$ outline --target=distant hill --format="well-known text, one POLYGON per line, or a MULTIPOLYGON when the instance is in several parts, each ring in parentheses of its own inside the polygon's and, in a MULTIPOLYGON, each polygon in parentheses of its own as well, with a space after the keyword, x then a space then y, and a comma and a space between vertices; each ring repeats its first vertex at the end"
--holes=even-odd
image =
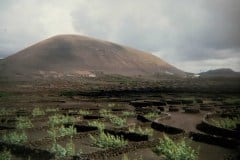
POLYGON ((198 74, 202 77, 240 77, 240 72, 236 72, 231 69, 227 68, 221 68, 223 69, 210 70, 206 72, 202 72, 198 74))
POLYGON ((185 76, 184 72, 167 63, 158 57, 148 53, 135 49, 105 41, 78 35, 58 35, 42 41, 23 50, 0 61, 0 71, 2 75, 11 77, 18 76, 43 76, 54 75, 58 77, 65 75, 71 76, 78 75, 90 75, 94 73, 117 74, 130 76, 141 75, 149 76, 155 74, 168 75, 185 76))

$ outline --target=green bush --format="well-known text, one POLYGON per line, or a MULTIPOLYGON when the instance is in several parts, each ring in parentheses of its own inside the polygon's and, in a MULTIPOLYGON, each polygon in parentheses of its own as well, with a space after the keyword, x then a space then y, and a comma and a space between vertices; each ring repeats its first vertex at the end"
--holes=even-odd
POLYGON ((94 126, 98 128, 100 130, 104 130, 105 128, 105 124, 102 122, 96 120, 94 121, 89 121, 88 124, 90 126, 94 126))
POLYGON ((100 148, 113 148, 122 147, 128 144, 128 142, 127 141, 123 139, 123 137, 116 136, 106 133, 105 133, 102 131, 99 136, 95 138, 94 136, 90 135, 90 137, 92 140, 95 146, 99 147, 100 148))
POLYGON ((54 116, 50 116, 49 119, 48 124, 50 127, 54 127, 54 126, 63 124, 62 116, 63 117, 62 115, 52 115, 54 116))
POLYGON ((0 116, 6 116, 10 114, 9 110, 8 110, 5 108, 0 108, 0 116))
POLYGON ((56 143, 52 145, 51 152, 55 153, 57 157, 62 157, 66 156, 67 152, 65 148, 60 145, 56 143))
POLYGON ((146 114, 143 116, 149 119, 155 119, 159 117, 159 114, 155 112, 150 112, 146 114))
POLYGON ((9 132, 11 133, 7 133, 3 135, 2 140, 4 142, 12 144, 21 144, 26 142, 28 138, 27 137, 26 133, 24 132, 9 132))
POLYGON ((72 116, 63 116, 63 124, 70 123, 75 123, 76 122, 76 118, 72 116))
POLYGON ((72 140, 70 142, 66 144, 66 155, 69 156, 75 155, 75 146, 72 140))
POLYGON ((233 117, 235 118, 230 119, 232 118, 225 118, 217 120, 213 119, 210 120, 210 123, 218 127, 219 127, 227 129, 235 129, 240 122, 240 117, 233 117))
POLYGON ((50 128, 47 132, 48 132, 49 137, 53 139, 54 138, 62 137, 64 136, 68 136, 73 137, 76 133, 77 135, 77 133, 76 129, 72 126, 68 127, 64 127, 63 125, 60 127, 54 127, 50 128))
POLYGON ((56 112, 60 110, 57 108, 48 108, 47 107, 46 112, 56 112))
POLYGON ((100 115, 104 117, 109 118, 113 116, 111 110, 107 109, 100 109, 99 114, 100 112, 100 115))
POLYGON ((92 114, 93 113, 87 110, 79 110, 79 112, 78 113, 83 116, 92 114))
POLYGON ((198 155, 199 153, 191 148, 184 140, 180 141, 182 142, 176 143, 168 137, 169 136, 164 135, 164 138, 160 140, 159 144, 157 145, 153 151, 158 155, 163 155, 165 156, 167 160, 196 160, 198 159, 198 155))
POLYGON ((73 135, 77 134, 76 128, 75 128, 72 126, 67 127, 61 126, 58 131, 60 136, 68 136, 73 137, 73 135))
POLYGON ((49 117, 48 125, 51 127, 55 127, 54 126, 65 124, 68 123, 72 123, 76 122, 76 119, 73 117, 71 116, 57 115, 57 114, 49 117))
POLYGON ((136 114, 132 111, 123 111, 122 114, 125 118, 126 117, 134 116, 136 114))
POLYGON ((32 128, 33 126, 33 124, 32 124, 30 119, 27 117, 18 117, 17 120, 16 124, 16 128, 22 130, 28 128, 32 128))
POLYGON ((45 114, 44 110, 43 110, 38 107, 36 108, 34 108, 32 112, 33 117, 45 115, 45 114))
POLYGON ((146 128, 144 129, 139 126, 140 127, 136 127, 135 125, 133 126, 132 126, 128 128, 129 132, 136 133, 138 134, 152 136, 153 134, 153 129, 149 128, 146 128))
POLYGON ((11 152, 6 150, 5 150, 1 152, 0 153, 0 160, 11 160, 12 158, 11 152))
POLYGON ((47 132, 49 137, 53 139, 53 141, 56 141, 56 139, 59 135, 58 134, 58 129, 56 128, 49 128, 49 130, 47 132))
POLYGON ((52 147, 51 148, 51 152, 55 153, 57 157, 61 157, 70 156, 79 155, 79 157, 82 153, 82 152, 80 149, 78 153, 76 153, 75 144, 74 144, 72 139, 71 138, 70 142, 67 143, 65 147, 62 146, 56 143, 53 143, 52 147))
MULTIPOLYGON (((59 128, 50 128, 50 130, 48 130, 49 137, 53 140, 53 143, 51 148, 51 152, 55 153, 57 157, 72 156, 76 154, 75 150, 75 146, 72 139, 74 137, 72 136, 76 134, 76 129, 72 126, 66 128, 62 126, 59 128), (71 137, 69 138, 71 138, 69 143, 67 143, 65 148, 58 144, 56 138, 61 136, 65 136, 67 135, 71 137)), ((80 154, 81 154, 81 152, 77 153, 80 154)))
POLYGON ((110 108, 112 108, 116 106, 116 104, 114 103, 108 103, 107 107, 110 108))
POLYGON ((114 116, 110 117, 110 120, 112 124, 118 127, 121 127, 125 125, 126 124, 126 120, 127 119, 123 118, 117 116, 114 116))
POLYGON ((16 125, 17 131, 12 132, 3 134, 2 138, 2 142, 3 141, 7 143, 14 144, 21 144, 26 142, 28 138, 26 133, 25 133, 24 129, 29 128, 31 128, 33 126, 29 118, 27 117, 18 117, 17 120, 16 125))
POLYGON ((76 153, 75 144, 73 142, 72 137, 70 141, 70 142, 66 144, 66 148, 65 146, 66 150, 66 155, 69 156, 78 155, 79 157, 82 153, 82 150, 81 149, 77 152, 76 153))

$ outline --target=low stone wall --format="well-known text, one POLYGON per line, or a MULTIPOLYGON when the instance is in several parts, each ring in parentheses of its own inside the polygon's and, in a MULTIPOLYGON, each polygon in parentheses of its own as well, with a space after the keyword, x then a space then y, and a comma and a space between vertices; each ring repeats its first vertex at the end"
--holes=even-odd
POLYGON ((210 118, 212 118, 219 115, 213 114, 208 114, 206 115, 205 115, 203 119, 201 124, 197 126, 197 130, 198 129, 206 133, 219 136, 232 138, 239 139, 240 139, 240 132, 238 131, 222 128, 215 126, 209 123, 208 120, 210 118))
POLYGON ((179 108, 175 107, 170 107, 169 110, 169 112, 178 112, 179 110, 179 108))
POLYGON ((151 122, 151 120, 150 120, 145 117, 141 115, 137 115, 137 120, 141 121, 142 122, 151 122))
POLYGON ((160 117, 153 121, 157 123, 162 120, 166 120, 171 118, 171 114, 165 112, 160 114, 163 114, 165 116, 160 117))
POLYGON ((85 119, 89 119, 87 120, 96 119, 100 119, 104 118, 104 117, 97 115, 86 115, 82 117, 85 119))
POLYGON ((239 141, 235 141, 237 140, 222 137, 218 137, 210 135, 203 134, 199 133, 191 132, 189 133, 189 137, 193 138, 192 139, 192 140, 202 142, 209 144, 217 145, 220 146, 230 148, 236 148, 240 145, 239 141))
MULTIPOLYGON (((160 113, 164 116, 161 116, 155 120, 154 121, 154 122, 159 122, 157 121, 168 119, 172 118, 170 117, 172 116, 168 113, 164 113, 166 112, 162 113, 164 112, 160 113)), ((142 122, 153 122, 153 121, 154 120, 151 120, 142 115, 137 115, 137 120, 141 121, 142 122)))
POLYGON ((147 141, 149 140, 149 136, 147 135, 143 135, 135 133, 130 132, 120 131, 109 130, 105 129, 104 132, 114 135, 122 137, 125 139, 130 140, 128 141, 133 141, 137 142, 142 141, 147 141))
POLYGON ((49 152, 45 150, 38 149, 29 147, 23 145, 15 144, 9 144, 2 142, 0 142, 0 150, 2 150, 6 149, 11 150, 12 153, 16 155, 24 158, 29 157, 32 159, 37 160, 49 160, 55 157, 55 155, 54 154, 49 152))
POLYGON ((167 104, 172 105, 181 105, 183 103, 179 100, 167 100, 167 104))
POLYGON ((193 104, 194 102, 194 100, 188 99, 181 99, 180 102, 181 100, 182 104, 193 104))
POLYGON ((76 128, 77 132, 85 132, 94 131, 98 130, 98 128, 94 126, 82 125, 74 125, 74 128, 76 128))
POLYGON ((138 100, 136 101, 131 101, 130 104, 131 105, 137 108, 140 107, 155 106, 166 106, 166 102, 165 101, 151 100, 138 100))
POLYGON ((200 110, 197 108, 186 107, 185 110, 184 108, 185 113, 190 113, 195 114, 200 113, 200 110))
POLYGON ((213 111, 215 109, 212 107, 200 107, 200 110, 205 111, 213 111))
POLYGON ((155 122, 152 122, 151 127, 156 130, 170 134, 184 134, 185 132, 184 130, 170 126, 155 122))

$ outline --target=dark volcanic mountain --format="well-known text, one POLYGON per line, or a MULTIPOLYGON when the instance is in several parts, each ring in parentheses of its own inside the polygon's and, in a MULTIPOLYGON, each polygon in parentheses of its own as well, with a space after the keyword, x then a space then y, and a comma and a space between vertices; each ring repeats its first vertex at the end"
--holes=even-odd
POLYGON ((233 71, 232 69, 226 68, 220 68, 222 69, 210 70, 209 71, 200 73, 200 76, 203 77, 240 77, 240 73, 238 72, 233 71))
POLYGON ((131 76, 138 75, 147 75, 145 76, 156 74, 168 74, 180 76, 185 76, 184 72, 167 63, 161 59, 155 56, 145 52, 134 49, 109 42, 77 35, 59 35, 42 41, 19 52, 0 61, 0 71, 2 75, 9 76, 19 75, 23 76, 40 75, 45 75, 51 73, 61 75, 74 75, 89 74, 93 72, 103 72, 107 74, 119 74, 131 76))

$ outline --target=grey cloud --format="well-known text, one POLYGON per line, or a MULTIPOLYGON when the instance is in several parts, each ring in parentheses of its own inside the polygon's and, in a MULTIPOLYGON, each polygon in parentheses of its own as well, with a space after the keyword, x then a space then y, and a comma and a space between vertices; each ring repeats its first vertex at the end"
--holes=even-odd
MULTIPOLYGON (((135 3, 136 8, 127 7, 118 7, 122 9, 113 8, 115 1, 105 1, 105 3, 100 2, 93 5, 82 6, 72 14, 75 28, 80 31, 82 30, 87 34, 101 38, 115 41, 123 44, 128 45, 144 50, 154 52, 171 48, 176 50, 176 56, 180 59, 197 59, 222 58, 222 54, 210 53, 209 51, 223 50, 226 49, 239 50, 240 46, 240 31, 239 33, 240 23, 237 16, 240 15, 240 1, 231 0, 229 1, 220 0, 206 1, 194 1, 187 0, 183 1, 151 1, 148 3, 145 1, 139 1, 135 3), (101 9, 105 7, 105 11, 101 9)), ((230 56, 235 56, 235 52, 233 55, 229 52, 230 56)))
POLYGON ((229 66, 234 68, 240 70, 238 63, 240 60, 240 34, 239 30, 240 26, 240 22, 239 18, 240 12, 240 0, 203 0, 199 1, 187 0, 130 0, 115 1, 111 0, 93 0, 89 1, 85 0, 71 0, 67 1, 51 0, 44 0, 40 1, 34 0, 27 0, 23 1, 10 0, 10 1, 0 1, 0 19, 1 23, 0 30, 0 54, 5 55, 13 51, 14 52, 42 39, 58 34, 65 34, 71 32, 82 34, 111 41, 143 50, 154 53, 164 59, 180 68, 186 69, 185 64, 190 64, 194 67, 187 68, 187 72, 197 70, 192 68, 203 67, 204 65, 213 66, 227 65, 223 61, 229 62, 229 66), (236 61, 229 60, 229 58, 236 59, 236 61))
POLYGON ((208 1, 204 3, 203 7, 209 15, 206 18, 206 19, 207 24, 203 31, 205 31, 205 34, 200 34, 200 39, 204 44, 205 46, 209 47, 213 47, 217 49, 220 48, 220 49, 225 48, 231 48, 240 47, 240 34, 239 30, 240 26, 240 22, 239 18, 240 12, 240 1, 236 0, 225 1, 223 0, 214 0, 212 1, 208 1))

